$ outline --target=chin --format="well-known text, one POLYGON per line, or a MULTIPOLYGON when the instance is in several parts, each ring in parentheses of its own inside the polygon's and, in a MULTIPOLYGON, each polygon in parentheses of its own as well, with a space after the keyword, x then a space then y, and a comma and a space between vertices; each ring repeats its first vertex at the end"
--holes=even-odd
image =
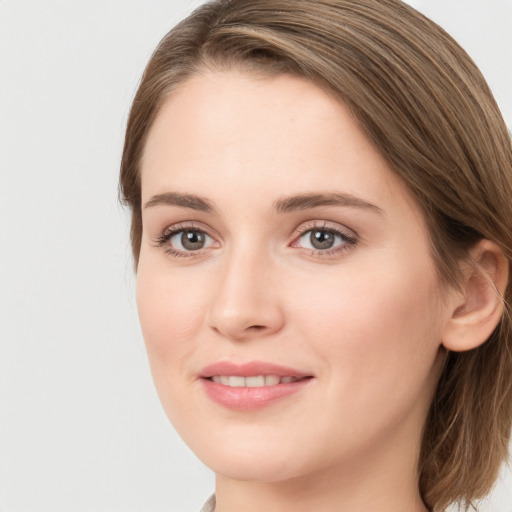
POLYGON ((280 460, 276 460, 276 457, 271 457, 251 455, 250 457, 245 457, 227 452, 219 455, 219 457, 211 460, 207 457, 201 459, 214 473, 233 480, 258 482, 275 483, 290 480, 301 476, 303 473, 296 464, 291 465, 289 460, 284 457, 280 460))
POLYGON ((307 461, 307 453, 303 451, 297 452, 295 443, 288 443, 280 436, 272 436, 271 432, 267 431, 267 435, 261 435, 261 432, 255 432, 252 437, 248 431, 244 436, 236 435, 213 435, 212 431, 202 436, 188 436, 189 432, 181 433, 184 440, 200 460, 215 473, 231 479, 243 481, 276 482, 290 480, 305 474, 311 470, 311 461, 307 461))

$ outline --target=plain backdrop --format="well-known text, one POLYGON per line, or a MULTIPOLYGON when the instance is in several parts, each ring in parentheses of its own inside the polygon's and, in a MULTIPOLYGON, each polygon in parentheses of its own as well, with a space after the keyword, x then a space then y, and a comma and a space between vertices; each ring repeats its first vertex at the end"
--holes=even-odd
MULTIPOLYGON (((153 388, 136 315, 133 278, 128 241, 128 215, 117 202, 117 176, 127 112, 144 65, 159 39, 199 2, 179 0, 0 0, 0 511, 5 512, 130 512, 197 511, 214 487, 213 477, 183 444, 166 420, 153 388)), ((510 126, 512 122, 512 0, 418 0, 411 3, 445 27, 467 49, 487 77, 510 126)), ((512 512, 512 474, 506 469, 491 499, 482 506, 482 512, 512 512)))

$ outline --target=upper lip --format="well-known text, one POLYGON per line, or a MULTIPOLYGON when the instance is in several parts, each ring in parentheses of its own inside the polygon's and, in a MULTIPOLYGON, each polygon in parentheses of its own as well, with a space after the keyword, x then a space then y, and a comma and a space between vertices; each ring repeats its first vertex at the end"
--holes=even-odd
POLYGON ((244 377, 273 375, 281 377, 290 376, 300 378, 312 376, 299 370, 268 362, 254 361, 238 364, 230 361, 218 361, 203 368, 200 372, 199 378, 209 378, 216 375, 225 376, 240 376, 244 377))

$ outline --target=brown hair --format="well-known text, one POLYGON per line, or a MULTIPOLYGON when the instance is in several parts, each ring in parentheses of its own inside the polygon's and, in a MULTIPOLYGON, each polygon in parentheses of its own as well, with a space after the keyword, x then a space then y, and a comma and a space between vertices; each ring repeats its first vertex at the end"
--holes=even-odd
MULTIPOLYGON (((423 210, 429 230, 433 256, 442 280, 455 287, 460 283, 459 263, 473 244, 484 238, 495 242, 512 262, 512 143, 497 106, 482 75, 463 49, 441 28, 399 0, 215 0, 204 5, 165 35, 148 64, 130 112, 122 160, 120 183, 122 196, 132 210, 131 243, 137 266, 142 234, 140 165, 147 135, 165 98, 194 74, 206 68, 220 69, 234 66, 271 73, 294 73, 326 89, 350 107, 371 140, 418 201, 423 210)), ((449 352, 424 431, 419 466, 419 488, 426 506, 437 512, 454 502, 469 508, 475 500, 486 495, 496 480, 501 463, 506 459, 512 418, 512 295, 510 285, 504 297, 504 317, 488 341, 478 348, 463 353, 449 352)))

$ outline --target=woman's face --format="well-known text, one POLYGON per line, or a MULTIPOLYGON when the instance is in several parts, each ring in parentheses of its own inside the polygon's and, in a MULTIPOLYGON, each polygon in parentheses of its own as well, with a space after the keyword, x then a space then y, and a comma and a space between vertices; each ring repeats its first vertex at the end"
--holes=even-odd
POLYGON ((367 139, 346 107, 306 80, 288 76, 269 78, 232 71, 198 74, 167 99, 150 132, 142 164, 143 235, 138 270, 137 300, 140 318, 156 388, 169 419, 196 454, 217 473, 231 478, 276 481, 327 471, 401 464, 413 472, 422 428, 439 373, 442 330, 451 315, 442 301, 423 217, 410 195, 367 139))

